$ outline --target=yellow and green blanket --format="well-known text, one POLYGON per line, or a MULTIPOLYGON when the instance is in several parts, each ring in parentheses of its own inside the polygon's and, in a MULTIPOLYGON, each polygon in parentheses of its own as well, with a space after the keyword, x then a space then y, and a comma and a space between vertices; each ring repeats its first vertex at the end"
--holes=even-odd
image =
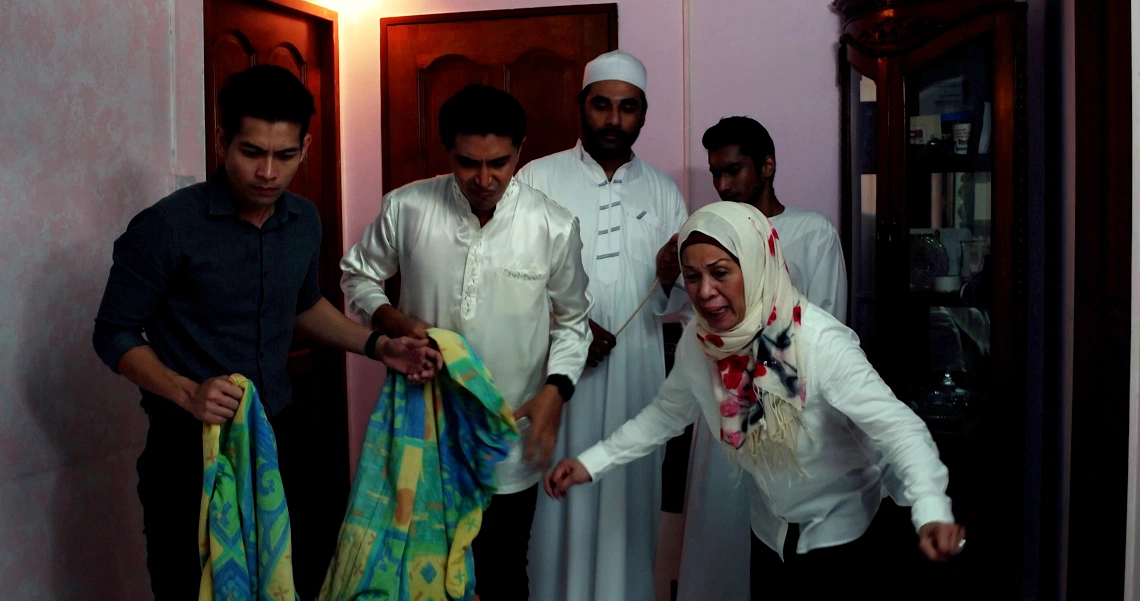
POLYGON ((296 597, 292 572, 289 516, 279 470, 275 438, 254 386, 244 377, 234 375, 230 381, 245 390, 237 412, 231 422, 221 425, 205 424, 203 431, 204 474, 199 533, 202 578, 199 591, 199 601, 294 601, 296 597))
POLYGON ((428 332, 442 353, 447 368, 425 386, 411 386, 403 375, 390 372, 366 433, 366 438, 352 486, 349 508, 342 525, 338 547, 320 595, 320 601, 471 601, 474 597, 474 573, 470 546, 480 528, 483 513, 496 489, 494 467, 508 455, 509 442, 519 437, 510 409, 496 388, 487 369, 459 334, 434 328, 428 332))

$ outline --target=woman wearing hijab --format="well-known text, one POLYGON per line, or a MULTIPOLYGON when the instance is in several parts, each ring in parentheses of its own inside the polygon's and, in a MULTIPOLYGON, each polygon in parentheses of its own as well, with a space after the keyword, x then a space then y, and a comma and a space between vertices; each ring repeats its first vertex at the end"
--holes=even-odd
MULTIPOLYGON (((854 333, 824 311, 810 304, 791 284, 775 231, 766 217, 748 204, 717 202, 694 213, 679 232, 679 243, 685 288, 697 313, 678 345, 674 368, 652 404, 605 439, 573 459, 565 459, 546 475, 546 493, 560 500, 572 486, 595 480, 616 467, 638 459, 681 432, 701 414, 735 464, 755 480, 766 503, 752 514, 751 590, 753 599, 772 598, 780 593, 863 592, 883 598, 880 575, 892 568, 888 553, 870 532, 883 496, 882 457, 900 474, 921 551, 932 561, 945 561, 963 550, 966 530, 955 522, 947 494, 948 472, 924 423, 894 395, 867 360, 854 333)), ((743 485, 724 494, 747 494, 743 485)))

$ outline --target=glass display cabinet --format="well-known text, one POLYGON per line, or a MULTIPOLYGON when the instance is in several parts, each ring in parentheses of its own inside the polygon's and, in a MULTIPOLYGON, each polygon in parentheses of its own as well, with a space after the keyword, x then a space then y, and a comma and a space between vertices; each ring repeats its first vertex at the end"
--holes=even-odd
POLYGON ((836 0, 833 5, 845 21, 838 51, 842 89, 843 187, 842 230, 850 284, 849 325, 859 334, 868 356, 895 393, 927 423, 950 470, 950 491, 957 519, 968 527, 969 549, 947 566, 934 568, 947 599, 970 593, 989 599, 1018 599, 1024 531, 1026 399, 1027 244, 1026 4, 1007 0, 836 0))

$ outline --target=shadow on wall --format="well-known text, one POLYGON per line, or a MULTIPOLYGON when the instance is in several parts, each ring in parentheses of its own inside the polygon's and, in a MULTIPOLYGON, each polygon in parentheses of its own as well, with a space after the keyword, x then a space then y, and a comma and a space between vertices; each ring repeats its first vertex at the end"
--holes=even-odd
POLYGON ((44 449, 38 454, 51 459, 42 510, 50 512, 49 540, 35 542, 50 548, 36 554, 50 569, 50 582, 23 583, 55 600, 150 599, 140 507, 135 488, 138 480, 133 465, 145 441, 146 418, 138 404, 139 392, 105 367, 92 350, 91 337, 93 322, 106 281, 111 249, 110 243, 126 226, 119 222, 121 211, 101 208, 140 206, 132 201, 147 194, 142 173, 128 166, 102 179, 104 188, 93 191, 91 202, 74 205, 75 212, 87 211, 84 235, 67 235, 55 243, 44 241, 49 253, 28 258, 43 261, 37 268, 30 265, 20 294, 28 295, 33 313, 23 316, 22 353, 17 373, 23 374, 24 388, 20 394, 39 427, 38 439, 26 441, 44 449))
POLYGON ((713 184, 712 176, 707 168, 707 153, 703 150, 692 157, 692 164, 689 169, 689 210, 690 214, 702 207, 721 200, 713 184))

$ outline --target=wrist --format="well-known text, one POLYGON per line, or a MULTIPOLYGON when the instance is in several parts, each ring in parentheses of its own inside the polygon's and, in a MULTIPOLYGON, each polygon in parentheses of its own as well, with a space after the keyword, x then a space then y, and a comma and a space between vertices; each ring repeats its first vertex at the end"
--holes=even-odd
POLYGON ((916 532, 926 525, 933 523, 955 523, 955 518, 952 511, 950 499, 944 495, 931 495, 915 500, 911 507, 912 524, 916 532))
POLYGON ((195 396, 199 387, 199 384, 185 377, 168 370, 172 383, 173 396, 170 400, 179 406, 185 408, 189 408, 192 400, 195 396))
POLYGON ((547 377, 544 389, 552 389, 552 394, 564 403, 570 400, 574 393, 575 387, 569 377, 563 374, 552 374, 547 377))
POLYGON ((364 348, 364 355, 373 360, 380 360, 380 351, 389 339, 379 331, 373 331, 365 343, 364 348))
POLYGON ((396 318, 400 313, 391 304, 384 304, 376 310, 372 318, 372 326, 374 330, 377 330, 386 335, 392 335, 392 331, 396 324, 396 318))

